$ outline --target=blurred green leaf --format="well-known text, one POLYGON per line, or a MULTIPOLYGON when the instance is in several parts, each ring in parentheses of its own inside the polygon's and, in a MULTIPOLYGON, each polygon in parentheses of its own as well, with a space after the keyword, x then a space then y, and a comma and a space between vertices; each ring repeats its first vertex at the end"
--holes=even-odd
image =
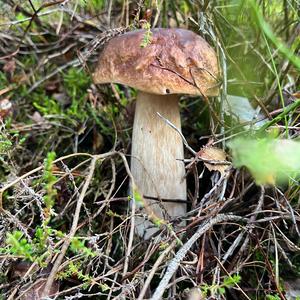
POLYGON ((232 151, 233 163, 236 167, 240 167, 244 166, 247 167, 255 179, 257 184, 272 184, 284 182, 290 177, 300 174, 300 142, 296 141, 281 139, 275 139, 267 138, 255 139, 237 138, 228 144, 232 151))

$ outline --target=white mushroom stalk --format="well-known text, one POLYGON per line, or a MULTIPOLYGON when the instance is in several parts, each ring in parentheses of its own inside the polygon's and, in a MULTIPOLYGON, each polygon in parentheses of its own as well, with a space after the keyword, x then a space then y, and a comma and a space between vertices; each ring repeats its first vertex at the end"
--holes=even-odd
POLYGON ((178 102, 179 102, 179 95, 157 95, 141 92, 139 92, 137 98, 132 140, 132 144, 131 171, 139 190, 143 192, 147 212, 151 221, 146 220, 142 217, 137 217, 136 221, 137 227, 137 233, 147 239, 157 231, 157 226, 153 225, 153 221, 169 220, 171 217, 184 215, 186 211, 186 187, 183 144, 180 135, 172 128, 168 126, 157 114, 158 112, 170 121, 180 130, 181 126, 178 102))
POLYGON ((100 55, 97 67, 93 76, 95 83, 116 83, 125 84, 135 88, 139 91, 137 97, 136 110, 133 130, 131 168, 138 190, 144 200, 144 208, 136 218, 136 232, 142 237, 147 239, 158 230, 154 220, 167 220, 184 215, 186 211, 186 190, 183 143, 179 134, 174 129, 169 127, 157 114, 159 113, 181 130, 180 116, 178 106, 179 94, 214 96, 218 94, 218 85, 216 81, 219 72, 216 54, 206 41, 196 34, 190 31, 182 29, 152 29, 151 43, 145 47, 140 47, 145 34, 145 30, 139 30, 127 33, 112 39, 107 43, 100 55))

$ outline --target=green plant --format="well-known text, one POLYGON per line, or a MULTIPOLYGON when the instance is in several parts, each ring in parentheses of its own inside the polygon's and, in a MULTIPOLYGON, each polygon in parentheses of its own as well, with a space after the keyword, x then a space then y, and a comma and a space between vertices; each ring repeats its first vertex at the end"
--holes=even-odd
MULTIPOLYGON (((49 238, 53 242, 57 242, 63 238, 65 238, 65 234, 62 232, 49 227, 42 227, 38 226, 35 233, 34 238, 30 241, 24 237, 24 233, 20 231, 15 231, 11 233, 7 233, 6 242, 5 240, 6 247, 0 248, 0 253, 12 255, 20 257, 27 261, 38 263, 42 267, 46 267, 46 260, 49 254, 49 238)), ((84 241, 81 241, 79 237, 74 237, 72 240, 69 248, 71 253, 76 254, 81 254, 83 258, 92 257, 96 256, 96 253, 89 248, 85 246, 84 241)))
POLYGON ((86 257, 92 257, 96 256, 96 253, 91 250, 90 248, 86 247, 84 241, 81 241, 78 237, 74 237, 71 242, 70 247, 70 249, 73 253, 78 254, 82 254, 86 257))
POLYGON ((4 154, 6 153, 12 148, 13 144, 9 138, 7 136, 0 134, 0 154, 4 154))
POLYGON ((205 298, 206 297, 209 295, 207 294, 214 295, 223 295, 225 294, 225 290, 226 288, 228 289, 233 287, 241 281, 241 279, 240 275, 236 274, 232 276, 229 276, 231 275, 225 277, 222 283, 218 284, 209 285, 207 284, 200 286, 200 288, 205 298))
MULTIPOLYGON (((259 7, 254 0, 250 0, 249 3, 252 9, 253 14, 256 21, 258 25, 262 30, 267 37, 276 47, 276 49, 284 55, 294 66, 300 70, 300 61, 299 57, 290 50, 291 49, 276 37, 269 24, 264 20, 263 16, 260 11, 259 7)), ((300 41, 299 37, 296 41, 297 45, 299 46, 300 41)))
POLYGON ((80 0, 79 2, 80 6, 84 7, 93 14, 97 13, 97 11, 100 11, 105 5, 105 0, 80 0))
POLYGON ((1 252, 4 253, 20 256, 24 257, 25 259, 30 261, 34 261, 33 250, 33 245, 28 242, 26 238, 23 237, 23 233, 20 231, 15 231, 12 233, 7 233, 6 243, 8 247, 6 252, 2 247, 1 252))
POLYGON ((269 300, 279 300, 282 298, 280 296, 276 294, 277 295, 266 295, 266 299, 269 300))
POLYGON ((52 208, 55 202, 55 198, 57 194, 57 192, 55 188, 54 187, 54 183, 55 185, 57 179, 53 174, 53 169, 52 171, 53 165, 53 160, 54 162, 56 156, 55 152, 49 152, 46 159, 44 161, 44 173, 42 179, 45 185, 46 194, 43 198, 46 207, 44 211, 45 213, 46 219, 47 221, 45 225, 50 221, 51 211, 52 208))
POLYGON ((144 27, 142 28, 146 30, 145 31, 142 41, 140 45, 143 49, 144 48, 150 44, 151 44, 152 39, 151 24, 149 22, 145 22, 142 27, 144 27))
POLYGON ((74 123, 73 119, 80 121, 84 121, 88 115, 87 111, 88 111, 87 107, 89 104, 86 100, 87 93, 87 89, 90 83, 90 79, 84 71, 75 69, 76 68, 70 68, 66 73, 62 73, 63 85, 65 93, 64 97, 67 103, 70 102, 70 105, 68 105, 61 103, 56 100, 51 96, 46 95, 44 89, 38 89, 32 94, 33 104, 36 109, 44 115, 58 115, 63 116, 65 120, 66 118, 70 123, 74 123))
POLYGON ((92 277, 88 275, 83 273, 82 268, 82 264, 79 262, 73 263, 75 262, 70 262, 65 269, 57 274, 57 279, 62 280, 72 277, 76 277, 84 283, 83 286, 84 289, 88 288, 92 282, 93 278, 92 277))
POLYGON ((33 97, 34 101, 33 104, 36 109, 44 115, 58 115, 62 114, 62 109, 59 103, 58 103, 53 99, 48 96, 46 96, 44 92, 40 92, 42 93, 34 93, 33 97))
MULTIPOLYGON (((26 237, 25 239, 23 232, 19 231, 15 231, 11 233, 7 233, 6 242, 5 240, 6 247, 0 248, 0 252, 6 254, 12 255, 20 257, 26 261, 34 262, 42 267, 46 267, 45 261, 49 254, 48 247, 44 238, 45 234, 41 234, 41 228, 37 228, 37 230, 33 241, 29 241, 26 237)), ((47 233, 49 237, 53 231, 47 233)))
MULTIPOLYGON (((57 242, 66 236, 64 233, 49 226, 53 212, 57 191, 54 186, 58 179, 53 174, 53 163, 56 156, 54 152, 49 152, 46 159, 44 161, 44 171, 40 180, 44 190, 45 190, 45 194, 43 198, 45 206, 43 210, 43 220, 41 226, 36 225, 35 233, 32 241, 25 237, 23 231, 15 231, 11 233, 7 233, 7 237, 5 243, 7 247, 0 248, 0 252, 2 253, 19 256, 25 260, 38 263, 40 266, 45 267, 46 259, 50 254, 49 247, 50 243, 57 242)), ((71 242, 70 247, 71 253, 84 255, 82 257, 92 257, 96 255, 91 249, 85 246, 83 241, 81 241, 78 237, 74 237, 71 242)))

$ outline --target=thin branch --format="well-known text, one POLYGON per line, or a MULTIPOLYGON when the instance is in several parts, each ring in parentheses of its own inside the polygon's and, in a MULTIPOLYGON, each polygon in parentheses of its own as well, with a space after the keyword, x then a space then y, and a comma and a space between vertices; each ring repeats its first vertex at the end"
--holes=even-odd
POLYGON ((197 156, 197 152, 192 149, 188 144, 185 138, 181 132, 174 124, 164 117, 158 112, 157 111, 157 115, 168 125, 172 128, 179 134, 182 139, 183 142, 185 146, 193 155, 197 156))

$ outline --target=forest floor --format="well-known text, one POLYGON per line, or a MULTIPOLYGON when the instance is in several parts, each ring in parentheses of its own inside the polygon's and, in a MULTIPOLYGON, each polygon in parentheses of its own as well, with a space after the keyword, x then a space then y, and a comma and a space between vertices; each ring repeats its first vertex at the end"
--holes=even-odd
POLYGON ((211 299, 300 299, 300 198, 299 171, 300 97, 299 63, 300 29, 298 1, 207 1, 177 0, 138 1, 120 0, 25 0, 7 0, 0 3, 0 299, 42 299, 42 294, 50 299, 211 299), (152 28, 186 28, 198 33, 216 50, 220 66, 220 95, 209 103, 198 97, 183 96, 180 104, 183 134, 188 146, 185 150, 188 194, 188 213, 184 215, 185 225, 178 228, 176 218, 157 224, 158 232, 148 241, 141 239, 134 233, 134 216, 142 212, 134 209, 129 191, 131 138, 137 90, 117 84, 95 85, 91 76, 102 48, 112 37, 146 25, 152 28), (211 150, 209 159, 220 160, 214 151, 216 147, 224 156, 226 171, 204 157, 203 152, 211 150))

